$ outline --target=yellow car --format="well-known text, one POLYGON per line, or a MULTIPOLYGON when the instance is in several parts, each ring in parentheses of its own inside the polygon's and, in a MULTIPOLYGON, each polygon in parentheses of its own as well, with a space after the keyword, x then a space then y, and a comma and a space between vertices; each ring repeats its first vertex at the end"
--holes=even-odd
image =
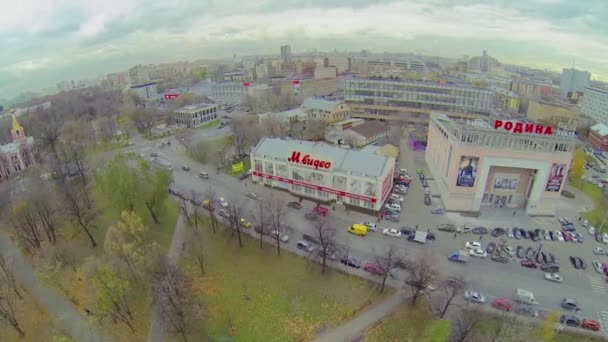
POLYGON ((247 219, 243 218, 240 218, 240 225, 245 228, 250 228, 252 226, 251 221, 250 223, 247 219))

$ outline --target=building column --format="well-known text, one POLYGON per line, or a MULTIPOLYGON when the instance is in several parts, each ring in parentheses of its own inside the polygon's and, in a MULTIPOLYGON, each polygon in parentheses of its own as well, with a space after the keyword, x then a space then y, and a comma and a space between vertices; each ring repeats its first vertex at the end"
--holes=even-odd
MULTIPOLYGON (((546 180, 548 179, 550 171, 550 167, 544 167, 537 170, 529 197, 527 202, 526 211, 529 215, 533 215, 540 214, 538 208, 537 210, 538 203, 546 189, 546 180)), ((565 176, 563 181, 567 181, 565 176)))

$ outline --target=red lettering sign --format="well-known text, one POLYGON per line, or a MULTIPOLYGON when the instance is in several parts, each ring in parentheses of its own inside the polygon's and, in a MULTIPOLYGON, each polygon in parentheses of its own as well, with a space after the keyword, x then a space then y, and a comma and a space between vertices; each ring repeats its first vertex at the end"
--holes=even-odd
POLYGON ((331 165, 331 162, 312 159, 308 154, 304 155, 301 159, 301 152, 297 151, 293 151, 290 157, 288 158, 288 162, 314 167, 316 169, 322 168, 323 169, 330 169, 331 165))
POLYGON ((244 82, 243 85, 245 87, 249 87, 250 86, 250 82, 244 82))
POLYGON ((166 100, 172 100, 178 97, 180 95, 178 94, 165 94, 164 97, 166 100))
POLYGON ((551 126, 546 126, 538 124, 517 122, 499 120, 495 120, 494 124, 494 128, 497 129, 502 128, 507 131, 514 133, 520 134, 525 133, 532 133, 546 135, 553 135, 553 131, 551 126))
POLYGON ((295 80, 294 79, 293 84, 296 85, 300 84, 300 81, 299 80, 295 80))

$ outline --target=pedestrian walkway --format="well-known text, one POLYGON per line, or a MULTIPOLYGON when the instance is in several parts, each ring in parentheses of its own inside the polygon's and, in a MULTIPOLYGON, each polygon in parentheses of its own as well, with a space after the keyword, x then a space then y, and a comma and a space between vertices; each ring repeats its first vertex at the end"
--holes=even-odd
POLYGON ((45 309, 49 316, 57 320, 59 324, 75 341, 92 342, 102 342, 111 341, 110 337, 104 334, 99 327, 94 325, 86 319, 82 313, 78 312, 66 298, 52 290, 41 284, 34 274, 34 269, 24 257, 19 249, 9 236, 0 231, 0 250, 6 256, 12 260, 15 271, 15 275, 20 285, 24 287, 33 298, 45 309))
POLYGON ((602 311, 597 313, 598 315, 598 321, 600 324, 601 328, 604 332, 608 332, 608 311, 602 311))
POLYGON ((350 342, 360 336, 365 330, 367 328, 371 326, 396 310, 399 305, 406 299, 405 293, 403 290, 399 290, 394 294, 386 298, 380 303, 362 312, 353 319, 331 330, 326 332, 319 336, 313 341, 317 342, 350 342))
POLYGON ((606 282, 601 277, 597 276, 595 276, 587 275, 588 278, 590 282, 590 285, 593 291, 599 293, 604 294, 608 293, 607 289, 606 288, 606 282))

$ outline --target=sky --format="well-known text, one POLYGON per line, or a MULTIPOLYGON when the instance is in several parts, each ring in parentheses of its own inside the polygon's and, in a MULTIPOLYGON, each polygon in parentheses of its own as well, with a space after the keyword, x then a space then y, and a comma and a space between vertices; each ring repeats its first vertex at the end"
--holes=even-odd
POLYGON ((571 66, 591 72, 595 79, 608 81, 608 21, 608 0, 404 0, 400 1, 382 0, 163 0, 0 0, 0 96, 5 99, 27 90, 38 90, 63 80, 84 79, 127 69, 133 65, 199 59, 274 53, 279 55, 279 45, 290 44, 294 54, 315 48, 321 51, 369 49, 373 52, 410 52, 458 58, 463 55, 479 55, 484 48, 501 62, 558 70, 571 66))

